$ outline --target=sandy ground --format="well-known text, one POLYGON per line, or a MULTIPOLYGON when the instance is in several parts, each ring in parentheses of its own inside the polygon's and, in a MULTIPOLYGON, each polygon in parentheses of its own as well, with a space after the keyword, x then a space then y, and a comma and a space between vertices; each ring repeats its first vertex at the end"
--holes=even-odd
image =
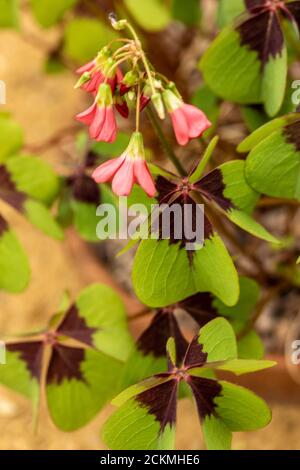
MULTIPOLYGON (((24 127, 27 145, 31 146, 41 143, 59 130, 73 124, 73 115, 85 106, 83 93, 73 91, 74 78, 72 74, 67 72, 60 75, 44 76, 43 67, 45 52, 40 48, 41 43, 52 44, 56 36, 55 32, 45 33, 30 25, 26 19, 24 28, 31 33, 26 40, 16 33, 10 32, 1 32, 0 78, 7 83, 7 104, 3 109, 11 112, 16 120, 24 127)), ((58 243, 41 234, 12 210, 1 204, 0 208, 17 232, 29 256, 32 272, 32 280, 26 292, 20 295, 0 294, 0 332, 10 333, 34 328, 43 325, 58 306, 63 292, 67 289, 74 296, 89 282, 81 264, 74 261, 68 242, 58 243)), ((0 387, 0 428, 6 431, 1 433, 0 449, 103 449, 99 436, 99 430, 110 409, 106 410, 87 427, 73 434, 64 434, 55 429, 44 410, 40 420, 40 432, 36 435, 30 432, 31 426, 30 404, 22 398, 0 387)), ((234 449, 296 449, 300 447, 300 434, 299 429, 300 409, 286 403, 273 403, 274 420, 267 428, 259 432, 236 435, 234 442, 234 449)), ((179 407, 179 422, 177 440, 177 447, 181 449, 201 449, 201 434, 196 414, 191 403, 184 400, 179 407)), ((65 150, 53 148, 42 156, 58 167, 63 167, 62 163, 66 157, 65 150)))

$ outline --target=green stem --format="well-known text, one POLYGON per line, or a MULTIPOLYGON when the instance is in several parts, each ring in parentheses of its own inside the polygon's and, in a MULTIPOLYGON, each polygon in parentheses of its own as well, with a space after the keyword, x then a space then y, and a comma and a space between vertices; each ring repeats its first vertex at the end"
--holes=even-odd
POLYGON ((172 162, 178 171, 181 176, 187 176, 187 172, 186 171, 177 157, 168 141, 165 137, 157 118, 151 106, 147 106, 147 113, 151 123, 153 127, 156 132, 159 139, 168 157, 172 162))
POLYGON ((127 23, 127 27, 131 33, 135 41, 141 55, 141 59, 144 65, 149 81, 152 93, 155 95, 156 91, 153 79, 148 61, 144 52, 141 45, 141 42, 136 32, 132 26, 128 21, 127 23))

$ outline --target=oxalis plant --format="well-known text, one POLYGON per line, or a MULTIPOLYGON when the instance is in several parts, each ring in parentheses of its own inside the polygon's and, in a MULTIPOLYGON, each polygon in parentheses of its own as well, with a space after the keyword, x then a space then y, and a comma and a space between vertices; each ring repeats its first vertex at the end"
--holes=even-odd
MULTIPOLYGON (((60 430, 73 431, 85 425, 110 401, 116 407, 101 430, 102 439, 110 449, 174 449, 177 402, 183 398, 193 399, 207 449, 230 449, 233 432, 258 430, 271 421, 271 413, 266 403, 248 389, 224 380, 228 372, 239 375, 274 367, 275 362, 263 360, 263 346, 254 329, 255 321, 262 309, 259 286, 253 279, 238 274, 233 260, 218 233, 227 219, 241 229, 275 246, 282 243, 254 219, 253 212, 262 194, 299 201, 300 115, 296 110, 269 121, 241 142, 237 150, 247 157, 230 161, 208 170, 219 137, 212 137, 210 119, 198 107, 185 103, 175 84, 153 67, 135 30, 128 20, 110 15, 111 26, 121 34, 98 52, 97 57, 77 71, 80 76, 76 86, 91 94, 91 107, 77 115, 77 120, 89 127, 90 141, 114 143, 119 139, 116 113, 126 119, 135 112, 135 128, 122 153, 96 167, 94 155, 90 154, 72 175, 60 181, 47 165, 30 156, 16 156, 6 159, 0 166, 0 197, 48 235, 59 239, 63 238, 63 228, 73 223, 84 240, 96 241, 95 210, 101 201, 117 205, 118 197, 127 197, 129 201, 164 207, 156 219, 158 229, 155 237, 150 237, 151 217, 147 218, 123 251, 136 247, 132 276, 134 291, 145 307, 137 316, 152 315, 150 324, 135 343, 129 331, 126 311, 118 294, 108 286, 97 284, 86 287, 73 302, 66 294, 47 326, 36 331, 6 339, 6 364, 0 368, 0 382, 33 400, 36 421, 41 403, 45 398, 51 418, 60 430), (146 113, 173 168, 169 171, 148 161, 140 125, 141 113, 146 113), (202 136, 207 145, 196 165, 183 165, 165 135, 162 125, 169 118, 178 144, 183 147, 202 136), (179 239, 175 236, 176 224, 172 217, 169 236, 164 238, 161 215, 177 205, 182 208, 185 223, 195 232, 200 228, 204 242, 200 246, 184 236, 179 239), (42 175, 44 192, 35 190, 24 175, 42 175), (194 224, 198 206, 202 212, 201 228, 194 224), (56 200, 58 207, 57 215, 54 219, 49 208, 56 200)), ((266 114, 273 117, 279 112, 283 100, 287 75, 287 60, 284 34, 285 20, 296 30, 299 25, 300 2, 262 1, 247 0, 236 5, 237 9, 246 10, 236 23, 227 25, 207 51, 200 64, 205 79, 217 96, 243 104, 264 104, 266 114)), ((29 270, 25 254, 5 220, 0 217, 1 287, 9 291, 22 291, 28 282, 29 270), (10 266, 18 274, 19 284, 15 282, 15 275, 8 276, 10 266)))

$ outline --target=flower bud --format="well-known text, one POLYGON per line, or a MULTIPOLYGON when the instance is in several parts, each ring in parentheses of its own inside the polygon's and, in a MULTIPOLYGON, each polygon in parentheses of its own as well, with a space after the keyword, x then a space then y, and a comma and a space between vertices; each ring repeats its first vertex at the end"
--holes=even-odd
POLYGON ((182 100, 182 97, 176 86, 174 82, 172 82, 172 81, 168 83, 167 88, 168 89, 172 91, 178 98, 182 100))
POLYGON ((128 71, 125 75, 122 81, 122 83, 129 87, 131 87, 135 85, 139 78, 139 74, 135 71, 128 71))
POLYGON ((165 118, 165 110, 164 105, 161 94, 160 93, 156 93, 152 95, 151 100, 154 107, 160 119, 164 120, 165 118))
POLYGON ((75 85, 74 88, 77 89, 84 85, 86 83, 90 81, 92 76, 93 75, 89 72, 84 72, 75 85))
POLYGON ((125 28, 127 24, 127 20, 126 19, 118 20, 116 14, 114 13, 110 13, 109 15, 109 19, 113 28, 118 31, 125 29, 125 28))

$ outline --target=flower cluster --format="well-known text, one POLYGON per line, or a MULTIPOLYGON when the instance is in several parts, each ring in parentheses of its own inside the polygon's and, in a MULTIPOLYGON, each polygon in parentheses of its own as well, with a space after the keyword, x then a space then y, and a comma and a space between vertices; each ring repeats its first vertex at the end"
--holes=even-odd
POLYGON ((99 183, 112 181, 112 189, 117 195, 124 196, 129 195, 135 183, 139 184, 149 196, 153 197, 156 191, 154 183, 145 160, 145 154, 142 136, 139 131, 140 112, 151 103, 161 120, 165 119, 167 111, 171 119, 178 144, 185 145, 192 139, 200 137, 211 125, 205 114, 199 109, 184 102, 175 85, 166 78, 156 72, 150 64, 134 31, 125 19, 118 22, 113 22, 113 27, 120 30, 126 27, 131 31, 134 39, 120 38, 122 46, 114 51, 112 43, 101 50, 95 59, 76 71, 81 75, 75 87, 81 88, 93 95, 93 104, 85 111, 77 115, 77 119, 89 127, 90 139, 111 143, 115 141, 117 134, 116 110, 123 118, 128 118, 130 109, 133 105, 136 110, 136 131, 133 135, 128 147, 118 159, 106 162, 98 167, 93 174, 95 181, 99 183), (125 64, 129 68, 123 71, 125 64))

